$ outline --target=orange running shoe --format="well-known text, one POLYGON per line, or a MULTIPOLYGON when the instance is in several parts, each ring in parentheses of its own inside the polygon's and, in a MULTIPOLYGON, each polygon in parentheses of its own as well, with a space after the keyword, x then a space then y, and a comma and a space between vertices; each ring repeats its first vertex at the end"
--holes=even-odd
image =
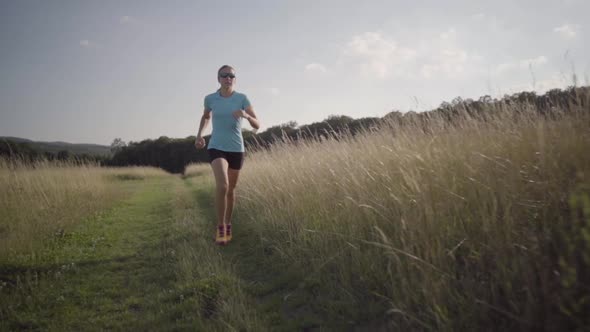
POLYGON ((223 225, 218 225, 216 234, 215 243, 219 245, 225 245, 227 242, 226 234, 225 229, 225 224, 223 225))
POLYGON ((230 224, 226 224, 225 233, 227 242, 231 241, 232 237, 232 225, 230 224))

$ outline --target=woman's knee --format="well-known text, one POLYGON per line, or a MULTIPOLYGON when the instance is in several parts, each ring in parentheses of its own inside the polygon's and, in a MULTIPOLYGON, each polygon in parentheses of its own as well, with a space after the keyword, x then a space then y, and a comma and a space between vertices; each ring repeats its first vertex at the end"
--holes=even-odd
POLYGON ((217 186, 217 191, 221 193, 226 194, 228 193, 229 187, 228 183, 218 183, 217 186))

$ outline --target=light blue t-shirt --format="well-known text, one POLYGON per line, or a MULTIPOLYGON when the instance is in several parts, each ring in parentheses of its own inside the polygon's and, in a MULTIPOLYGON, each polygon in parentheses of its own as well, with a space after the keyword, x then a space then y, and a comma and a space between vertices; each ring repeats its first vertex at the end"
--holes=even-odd
POLYGON ((211 110, 212 116, 212 134, 208 145, 208 149, 216 149, 229 152, 245 152, 241 128, 242 118, 238 119, 234 118, 232 114, 235 110, 245 109, 250 106, 250 102, 245 94, 234 91, 232 95, 228 97, 222 97, 219 90, 217 92, 210 94, 205 97, 204 104, 205 109, 211 110))

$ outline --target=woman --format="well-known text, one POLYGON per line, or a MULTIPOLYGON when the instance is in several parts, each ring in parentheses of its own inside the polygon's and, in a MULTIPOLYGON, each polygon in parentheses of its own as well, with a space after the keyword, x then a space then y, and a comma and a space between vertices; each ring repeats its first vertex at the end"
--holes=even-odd
POLYGON ((235 198, 234 192, 244 160, 244 145, 241 126, 243 119, 247 120, 252 127, 257 130, 260 126, 255 113, 246 95, 234 91, 235 80, 235 69, 227 64, 218 69, 218 81, 221 86, 219 90, 205 97, 204 109, 195 143, 197 149, 203 148, 206 144, 201 132, 207 127, 211 118, 213 117, 212 132, 208 147, 208 152, 216 183, 216 191, 215 202, 218 222, 215 243, 223 245, 230 241, 232 237, 231 219, 235 198))

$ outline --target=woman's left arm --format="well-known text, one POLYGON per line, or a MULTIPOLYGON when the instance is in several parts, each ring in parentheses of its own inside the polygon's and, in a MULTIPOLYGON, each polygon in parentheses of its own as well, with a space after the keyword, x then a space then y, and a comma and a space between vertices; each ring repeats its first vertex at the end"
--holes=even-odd
POLYGON ((244 115, 243 116, 255 130, 260 128, 260 124, 259 122, 252 106, 248 106, 244 111, 244 115))

